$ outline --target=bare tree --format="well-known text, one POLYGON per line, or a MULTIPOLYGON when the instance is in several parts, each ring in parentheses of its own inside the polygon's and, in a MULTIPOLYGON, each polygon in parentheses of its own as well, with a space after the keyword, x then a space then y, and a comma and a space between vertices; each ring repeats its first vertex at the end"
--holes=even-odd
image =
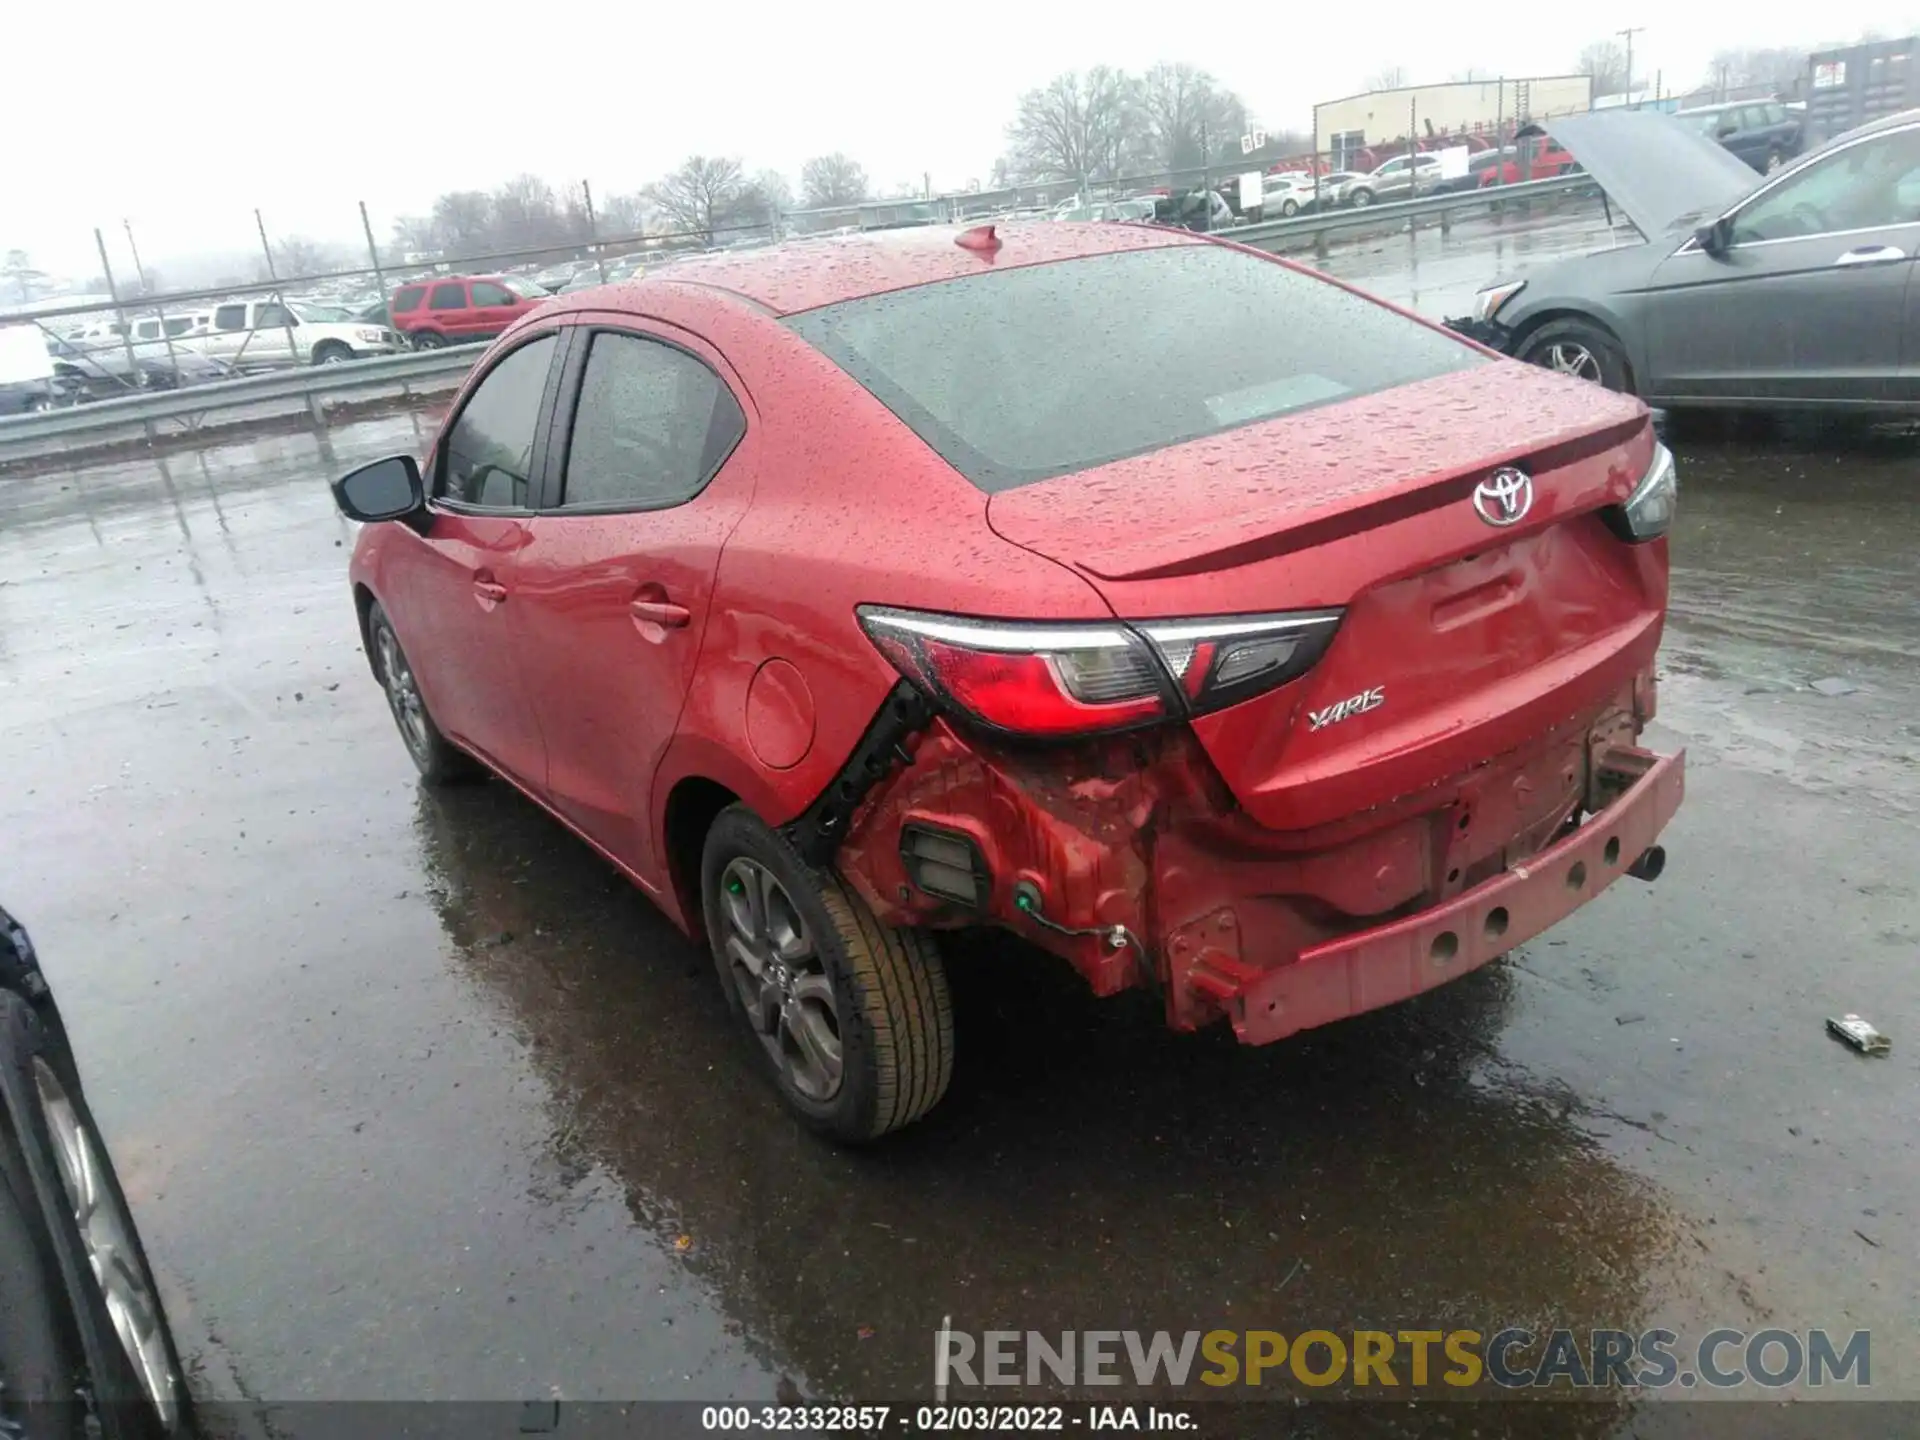
MULTIPOLYGON (((309 276, 322 273, 338 267, 341 257, 337 247, 320 243, 301 236, 280 237, 272 246, 274 267, 280 279, 309 276)), ((269 278, 263 262, 258 278, 265 280, 269 278)))
POLYGON ((1389 65, 1375 72, 1365 81, 1365 88, 1369 91, 1385 91, 1406 88, 1410 82, 1407 70, 1401 65, 1389 65))
POLYGON ((643 197, 665 215, 675 230, 698 238, 704 244, 711 244, 715 230, 729 220, 748 188, 739 159, 694 155, 668 175, 644 189, 643 197))
POLYGON ((1184 62, 1158 64, 1147 71, 1139 87, 1139 112, 1155 163, 1173 170, 1210 163, 1225 153, 1237 153, 1238 138, 1248 129, 1246 106, 1235 93, 1220 86, 1209 72, 1184 62))
POLYGON ((596 204, 599 233, 605 236, 623 238, 641 235, 646 231, 647 204, 642 195, 637 193, 611 194, 599 199, 596 204))
POLYGON ((443 251, 455 254, 466 254, 482 250, 488 242, 492 219, 492 199, 483 191, 455 191, 441 195, 434 203, 432 220, 436 244, 443 251))
POLYGON ((1602 38, 1589 43, 1579 53, 1576 63, 1577 73, 1588 75, 1592 81, 1592 95, 1597 98, 1626 92, 1628 83, 1625 49, 1615 38, 1602 38))
POLYGON ((392 226, 392 247, 400 256, 411 253, 422 254, 431 251, 435 243, 435 224, 431 218, 419 216, 402 216, 395 219, 392 226))
POLYGON ((490 248, 505 250, 530 250, 546 245, 564 244, 569 238, 568 227, 550 185, 535 175, 523 173, 498 186, 491 194, 490 248))
POLYGON ((1022 95, 1008 132, 1011 143, 1009 172, 1034 178, 1098 179, 1122 173, 1139 155, 1141 133, 1138 98, 1139 82, 1111 67, 1099 66, 1083 72, 1066 72, 1042 87, 1022 95))
POLYGON ((749 185, 749 204, 742 209, 750 212, 758 211, 766 224, 777 225, 781 217, 796 207, 792 188, 785 175, 773 169, 763 169, 755 173, 749 185))
POLYGON ((0 264, 0 271, 13 286, 17 288, 20 300, 24 302, 31 300, 32 283, 45 277, 43 272, 33 267, 28 252, 16 248, 6 252, 4 262, 0 264))
POLYGON ((800 171, 802 205, 814 209, 854 205, 866 200, 869 190, 868 176, 860 165, 841 151, 807 160, 800 171))

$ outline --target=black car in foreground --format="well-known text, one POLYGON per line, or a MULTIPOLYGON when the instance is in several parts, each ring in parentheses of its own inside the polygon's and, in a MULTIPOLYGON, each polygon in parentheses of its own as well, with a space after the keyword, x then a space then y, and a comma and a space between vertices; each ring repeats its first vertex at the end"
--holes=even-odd
POLYGON ((131 1212, 85 1098, 61 1017, 25 928, 0 909, 0 1435, 9 1440, 157 1440, 191 1434, 191 1414, 176 1350, 131 1212))

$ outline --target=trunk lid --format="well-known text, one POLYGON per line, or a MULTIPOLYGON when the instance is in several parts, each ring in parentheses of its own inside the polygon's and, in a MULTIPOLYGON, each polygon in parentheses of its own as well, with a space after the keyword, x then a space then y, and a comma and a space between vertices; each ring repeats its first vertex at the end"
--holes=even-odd
POLYGON ((987 519, 1001 536, 1077 570, 1124 620, 1343 609, 1341 627, 1315 668, 1286 685, 1194 721, 1195 732, 1244 808, 1265 826, 1293 831, 1341 819, 1440 783, 1604 703, 1651 661, 1665 605, 1665 544, 1625 545, 1604 525, 1599 512, 1626 499, 1651 460, 1653 438, 1644 406, 1587 384, 1512 362, 1477 367, 993 495, 987 519), (1471 499, 1476 484, 1506 464, 1532 476, 1532 505, 1518 522, 1498 528, 1481 519, 1471 499))

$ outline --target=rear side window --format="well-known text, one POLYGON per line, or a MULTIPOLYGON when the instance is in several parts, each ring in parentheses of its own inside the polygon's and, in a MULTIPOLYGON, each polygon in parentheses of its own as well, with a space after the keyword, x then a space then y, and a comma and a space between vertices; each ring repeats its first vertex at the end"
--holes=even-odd
POLYGON ((418 309, 425 294, 425 286, 408 286, 400 289, 395 295, 392 310, 395 314, 418 309))
POLYGON ((436 284, 432 289, 428 304, 430 310, 439 311, 466 308, 466 288, 463 282, 436 284))
POLYGON ((466 504, 496 508, 526 508, 530 502, 530 471, 541 404, 556 341, 549 335, 510 352, 479 382, 444 441, 444 463, 436 493, 466 504))
POLYGON ((1483 365, 1487 361, 1466 344, 1326 281, 1269 260, 1220 247, 1192 243, 1009 269, 831 305, 790 317, 786 323, 837 363, 981 490, 996 492, 1229 430, 1269 418, 1483 365))
POLYGON ((699 359, 664 343, 615 332, 600 332, 593 337, 575 412, 565 476, 563 507, 612 506, 659 508, 683 503, 698 493, 722 464, 745 430, 742 412, 724 382, 699 359))

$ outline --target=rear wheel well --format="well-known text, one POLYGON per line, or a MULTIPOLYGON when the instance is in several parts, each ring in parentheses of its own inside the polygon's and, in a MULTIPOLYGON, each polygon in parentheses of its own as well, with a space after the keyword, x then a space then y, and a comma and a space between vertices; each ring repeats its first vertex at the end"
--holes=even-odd
POLYGON ((1530 318, 1512 334, 1511 351, 1517 357, 1527 340, 1546 325, 1561 321, 1576 321, 1593 327, 1606 336, 1619 354, 1625 371, 1630 393, 1639 394, 1639 388, 1632 361, 1626 347, 1614 329, 1590 313, 1570 308, 1563 308, 1543 312, 1530 318))
POLYGON ((739 798, 724 786, 705 777, 693 776, 678 781, 669 797, 665 815, 665 844, 670 878, 682 910, 696 938, 703 938, 705 925, 701 879, 704 845, 708 831, 719 814, 739 798))

